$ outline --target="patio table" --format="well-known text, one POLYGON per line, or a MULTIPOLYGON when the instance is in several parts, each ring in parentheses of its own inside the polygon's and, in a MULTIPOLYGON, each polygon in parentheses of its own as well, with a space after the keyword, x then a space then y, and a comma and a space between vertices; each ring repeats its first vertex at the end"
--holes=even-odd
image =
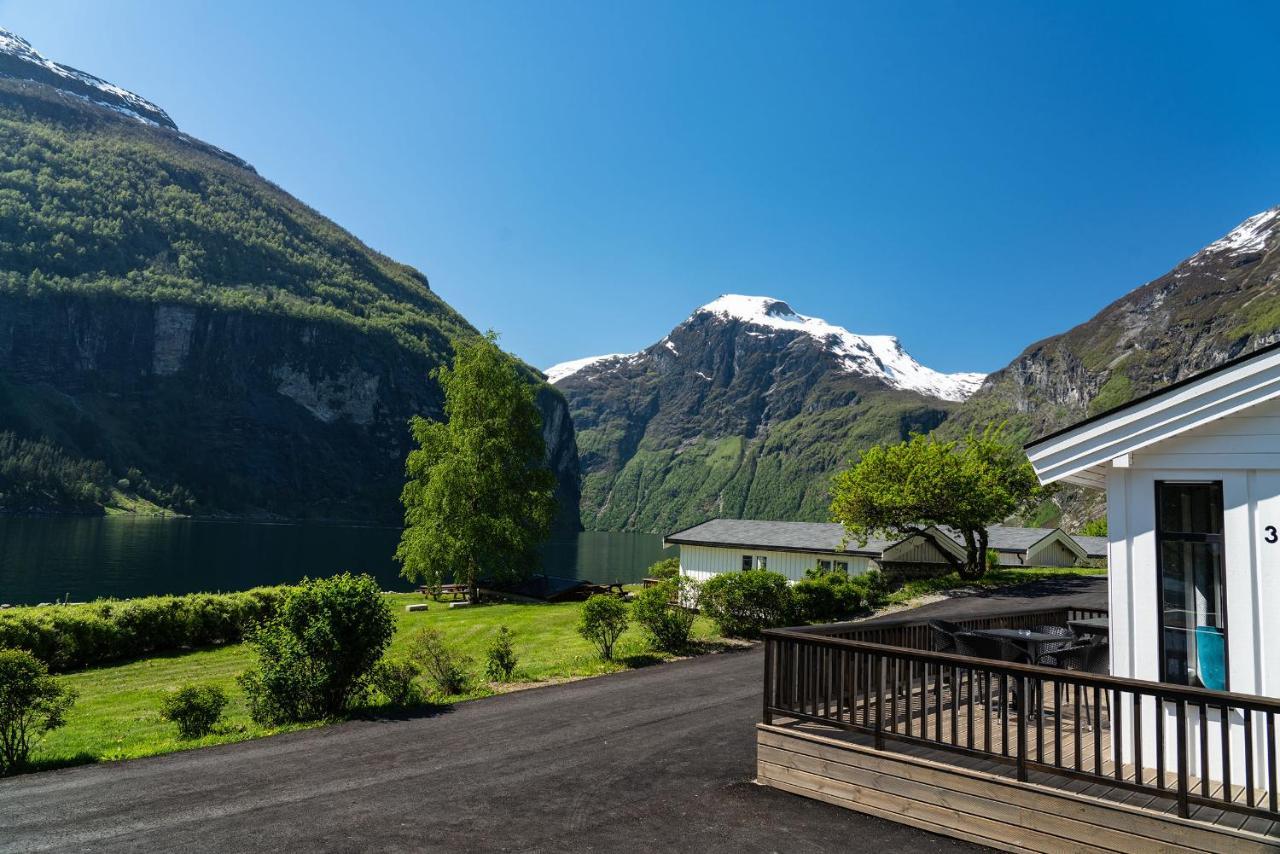
POLYGON ((1068 640, 1058 635, 1034 631, 1029 629, 977 629, 971 634, 1010 641, 1026 650, 1030 658, 1030 663, 1036 663, 1039 659, 1043 645, 1050 643, 1063 643, 1068 640))

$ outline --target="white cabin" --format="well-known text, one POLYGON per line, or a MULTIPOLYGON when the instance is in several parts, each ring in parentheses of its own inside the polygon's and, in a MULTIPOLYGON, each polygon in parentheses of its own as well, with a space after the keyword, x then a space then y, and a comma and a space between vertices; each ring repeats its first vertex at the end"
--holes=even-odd
MULTIPOLYGON (((821 566, 857 576, 871 569, 885 570, 946 572, 954 560, 964 560, 965 552, 954 532, 934 527, 921 534, 898 540, 871 539, 865 544, 845 543, 846 533, 839 523, 782 522, 750 520, 715 519, 664 537, 664 546, 679 545, 682 575, 701 581, 722 573, 762 567, 782 574, 793 582, 804 579, 806 571, 821 566)), ((1052 529, 994 526, 989 530, 990 548, 998 552, 1002 566, 1069 566, 1087 560, 1105 558, 1104 543, 1092 538, 1074 538, 1057 528, 1052 529)))
POLYGON ((1280 698, 1280 512, 1280 345, 1273 345, 1030 443, 1026 454, 1043 483, 1068 482, 1107 490, 1109 535, 1110 666, 1112 675, 1280 698))

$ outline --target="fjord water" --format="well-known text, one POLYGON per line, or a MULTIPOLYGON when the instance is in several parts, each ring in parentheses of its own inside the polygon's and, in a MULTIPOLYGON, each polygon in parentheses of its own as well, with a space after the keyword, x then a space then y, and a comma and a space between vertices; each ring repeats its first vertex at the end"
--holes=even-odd
MULTIPOLYGON (((388 590, 412 590, 412 585, 401 578, 392 557, 399 537, 398 528, 307 524, 273 524, 136 517, 103 517, 95 518, 0 518, 0 603, 31 604, 69 597, 71 601, 210 591, 228 591, 349 571, 371 573, 388 590)), ((659 535, 639 533, 587 532, 553 541, 544 546, 541 570, 547 574, 605 582, 637 582, 652 563, 676 551, 663 551, 659 535)))

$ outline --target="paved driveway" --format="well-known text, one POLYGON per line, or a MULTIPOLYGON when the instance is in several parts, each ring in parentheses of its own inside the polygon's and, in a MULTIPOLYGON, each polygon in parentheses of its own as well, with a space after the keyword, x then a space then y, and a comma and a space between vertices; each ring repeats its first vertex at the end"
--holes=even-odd
POLYGON ((63 770, 0 781, 0 851, 79 850, 184 851, 311 850, 660 851, 974 851, 978 848, 753 784, 762 655, 757 648, 467 703, 439 715, 400 720, 358 721, 313 731, 141 760, 63 770))

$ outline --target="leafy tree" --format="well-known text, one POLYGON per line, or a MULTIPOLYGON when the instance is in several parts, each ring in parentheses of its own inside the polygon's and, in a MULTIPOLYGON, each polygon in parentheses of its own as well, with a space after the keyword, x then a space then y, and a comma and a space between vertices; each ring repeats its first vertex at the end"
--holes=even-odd
POLYGON ((1105 515, 1088 521, 1079 529, 1079 534, 1083 536, 1104 537, 1108 536, 1108 521, 1105 515))
POLYGON ((844 524, 850 538, 864 544, 870 536, 878 534, 896 538, 921 534, 934 525, 950 527, 960 534, 967 554, 963 562, 954 561, 956 571, 964 580, 976 580, 984 574, 989 540, 988 527, 1033 506, 1045 493, 1021 450, 1003 441, 1003 425, 992 426, 980 433, 971 432, 963 442, 946 442, 920 435, 895 445, 879 445, 864 452, 856 465, 834 476, 832 487, 831 518, 844 524))
POLYGON ((12 649, 0 649, 0 777, 15 772, 26 766, 32 746, 43 733, 61 726, 77 695, 49 674, 45 664, 27 651, 12 649))
POLYGON ((468 585, 473 602, 481 576, 514 581, 531 574, 538 562, 537 546, 547 537, 555 510, 554 476, 546 464, 541 415, 536 407, 533 388, 523 380, 513 359, 499 349, 495 333, 457 343, 453 367, 443 366, 432 373, 444 391, 446 422, 414 417, 410 428, 419 447, 409 453, 406 465, 408 479, 402 494, 406 522, 396 554, 406 579, 439 584, 447 574, 468 585))
POLYGON ((664 581, 676 578, 680 575, 680 563, 678 557, 671 557, 657 561, 650 566, 646 572, 646 576, 664 581))
POLYGON ((628 626, 628 610, 621 600, 613 596, 596 594, 586 600, 580 614, 578 632, 582 637, 595 645, 601 658, 607 661, 613 660, 615 644, 628 626))

